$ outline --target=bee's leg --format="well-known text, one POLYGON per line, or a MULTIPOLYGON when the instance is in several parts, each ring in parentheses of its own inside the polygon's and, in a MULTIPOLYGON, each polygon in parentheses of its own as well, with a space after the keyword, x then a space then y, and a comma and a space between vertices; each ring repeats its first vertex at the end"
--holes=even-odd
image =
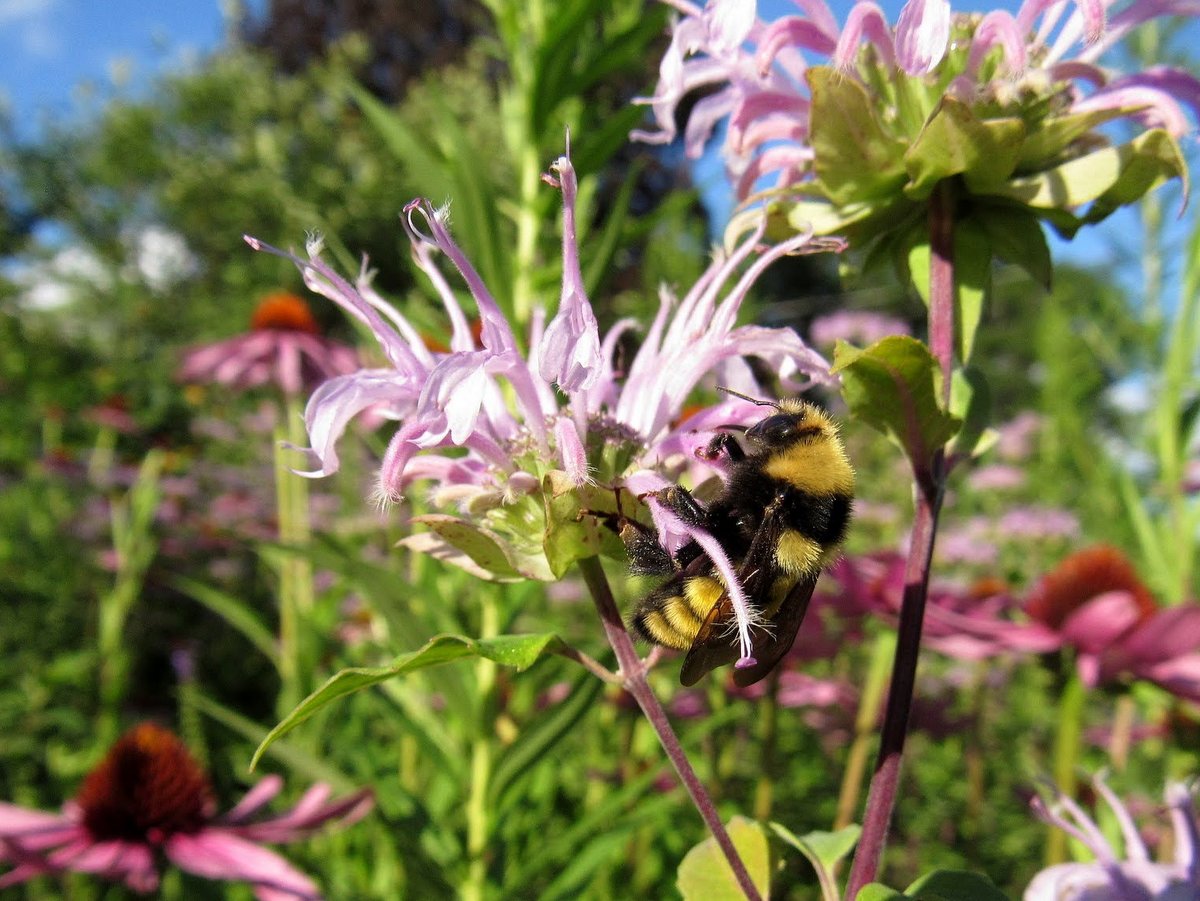
POLYGON ((724 453, 732 463, 742 462, 746 457, 745 451, 732 435, 727 432, 718 432, 710 441, 700 455, 705 459, 712 461, 717 459, 724 453))
POLYGON ((655 496, 659 503, 665 507, 687 524, 705 529, 709 528, 710 518, 707 512, 684 487, 676 485, 656 491, 655 496))
POLYGON ((630 569, 634 574, 663 575, 672 573, 679 568, 672 557, 660 544, 657 533, 654 529, 627 518, 622 524, 619 534, 625 546, 630 562, 630 569))

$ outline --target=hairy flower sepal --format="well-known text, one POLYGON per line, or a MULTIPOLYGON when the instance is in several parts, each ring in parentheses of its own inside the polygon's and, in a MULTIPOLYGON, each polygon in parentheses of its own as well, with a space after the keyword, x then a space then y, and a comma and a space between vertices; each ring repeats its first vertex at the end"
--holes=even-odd
POLYGON ((400 546, 436 557, 464 569, 481 578, 497 581, 555 581, 562 578, 580 559, 600 555, 624 562, 626 553, 615 531, 603 523, 620 513, 632 519, 636 514, 631 503, 618 512, 613 488, 590 484, 578 485, 565 471, 551 470, 544 474, 540 486, 521 497, 502 504, 498 498, 489 503, 480 500, 466 508, 472 519, 442 514, 425 514, 410 520, 431 530, 402 539, 400 546))

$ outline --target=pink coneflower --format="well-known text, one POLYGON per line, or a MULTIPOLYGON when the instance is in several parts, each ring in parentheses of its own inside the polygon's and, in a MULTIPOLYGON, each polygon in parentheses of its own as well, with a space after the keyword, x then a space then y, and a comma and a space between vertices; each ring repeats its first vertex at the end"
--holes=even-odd
POLYGON ((1069 797, 1058 793, 1052 806, 1037 797, 1031 803, 1035 814, 1044 821, 1060 828, 1090 851, 1094 861, 1059 864, 1049 867, 1036 875, 1023 894, 1024 901, 1127 901, 1131 899, 1193 899, 1200 896, 1200 823, 1188 786, 1180 783, 1167 784, 1165 796, 1174 833, 1172 862, 1153 861, 1129 809, 1097 775, 1092 784, 1109 807, 1120 831, 1123 848, 1115 848, 1097 822, 1069 797))
POLYGON ((244 390, 272 383, 291 397, 332 377, 355 371, 359 365, 357 355, 352 348, 322 336, 310 309, 302 299, 288 292, 275 292, 264 297, 252 316, 250 332, 222 341, 190 349, 184 355, 178 374, 183 381, 212 382, 244 390))
POLYGON ((1146 679, 1183 698, 1200 702, 1200 605, 1191 603, 1160 609, 1122 552, 1109 546, 1095 546, 1070 555, 1042 578, 1027 597, 1024 608, 1030 617, 1058 633, 1060 643, 1075 650, 1079 674, 1087 685, 1109 684, 1127 678, 1146 679))
POLYGON ((307 837, 328 822, 352 823, 368 813, 373 803, 369 789, 329 803, 329 787, 319 784, 310 789, 291 811, 272 818, 252 820, 281 789, 283 781, 274 775, 261 780, 230 812, 217 817, 209 779, 179 739, 169 731, 152 724, 140 724, 121 737, 85 779, 75 799, 58 815, 0 803, 0 860, 14 867, 0 878, 0 889, 45 873, 85 872, 122 883, 142 894, 158 888, 162 857, 181 869, 206 878, 250 882, 259 901, 292 901, 321 898, 315 883, 262 844, 288 842, 307 837))

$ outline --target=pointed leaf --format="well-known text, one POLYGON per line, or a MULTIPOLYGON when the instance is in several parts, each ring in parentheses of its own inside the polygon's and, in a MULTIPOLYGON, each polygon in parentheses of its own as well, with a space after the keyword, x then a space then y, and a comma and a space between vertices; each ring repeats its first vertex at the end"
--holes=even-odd
POLYGON ((1031 207, 1047 210, 1066 210, 1098 200, 1095 216, 1090 209, 1085 221, 1095 222, 1112 212, 1118 205, 1133 202, 1166 178, 1185 176, 1186 167, 1176 142, 1163 129, 1153 129, 1122 145, 1103 148, 1032 175, 1015 178, 991 189, 986 193, 1011 198, 1031 207))
POLYGON ((835 348, 833 371, 842 375, 842 393, 853 414, 867 424, 888 435, 902 447, 919 473, 928 471, 935 450, 942 447, 959 429, 961 422, 941 408, 942 376, 938 364, 924 344, 909 336, 890 336, 863 350, 859 350, 840 340, 835 348))
MULTIPOLYGON (((468 520, 445 514, 429 514, 412 518, 412 522, 427 526, 447 543, 468 556, 479 568, 489 574, 489 578, 515 580, 522 576, 537 577, 518 568, 512 559, 513 554, 500 537, 468 520)), ((419 549, 425 549, 418 543, 405 539, 400 544, 419 549)))
POLYGON ((993 443, 997 433, 988 429, 991 410, 991 395, 984 374, 973 366, 960 370, 956 370, 952 377, 950 410, 952 414, 962 420, 962 426, 949 444, 948 451, 954 457, 966 457, 977 456, 993 443))
POLYGON ((1009 901, 1008 896, 1003 892, 985 875, 966 871, 944 870, 937 870, 920 877, 905 890, 906 895, 926 901, 1009 901))
POLYGON ((1024 269, 1044 290, 1049 290, 1051 284, 1052 266, 1049 248, 1042 228, 1036 216, 1027 210, 1017 207, 988 204, 984 206, 979 206, 973 218, 984 227, 995 256, 1024 269))
MULTIPOLYGON (((718 846, 714 837, 709 837, 695 846, 685 856, 678 867, 676 884, 685 901, 744 901, 745 895, 741 890, 724 854, 718 846)), ((727 823, 727 831, 753 882, 764 899, 768 897, 771 872, 770 850, 765 831, 758 822, 736 815, 727 823)))
POLYGON ((1073 141, 1100 125, 1128 115, 1130 111, 1121 109, 1099 109, 1080 113, 1073 113, 1044 119, 1028 136, 1021 147, 1018 165, 1020 170, 1026 172, 1043 168, 1048 164, 1062 157, 1073 141))
POLYGON ((817 182, 828 198, 837 204, 878 199, 899 191, 907 179, 903 162, 904 144, 887 133, 875 117, 875 104, 862 84, 825 66, 809 68, 806 74, 812 97, 810 116, 810 142, 815 154, 814 170, 817 182))
POLYGON ((275 665, 279 666, 279 651, 276 637, 262 622, 257 613, 241 600, 227 593, 184 577, 178 577, 171 583, 178 589, 218 615, 237 630, 275 665))
POLYGON ((1018 118, 979 119, 968 105, 950 97, 945 96, 905 155, 904 160, 910 179, 903 192, 912 199, 924 199, 929 197, 938 181, 961 174, 969 190, 983 192, 989 187, 1002 184, 1014 172, 1026 131, 1025 124, 1018 118))
POLYGON ((812 831, 803 836, 797 836, 781 824, 772 822, 770 826, 777 836, 800 851, 813 866, 825 901, 838 901, 839 895, 835 869, 838 862, 849 853, 859 839, 862 829, 857 823, 834 832, 812 831))
POLYGON ((408 673, 469 657, 481 657, 521 670, 528 668, 540 657, 562 647, 561 641, 552 633, 524 635, 510 635, 478 640, 460 636, 446 635, 433 638, 420 650, 399 656, 389 666, 345 669, 336 674, 299 704, 288 716, 268 733, 256 751, 251 763, 252 769, 269 746, 331 702, 353 692, 408 673))

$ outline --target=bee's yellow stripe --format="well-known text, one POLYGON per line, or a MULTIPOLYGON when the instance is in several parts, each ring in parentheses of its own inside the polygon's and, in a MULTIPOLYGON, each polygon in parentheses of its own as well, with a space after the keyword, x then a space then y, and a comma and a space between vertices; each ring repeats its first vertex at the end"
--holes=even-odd
POLYGON ((826 549, 820 544, 797 531, 788 529, 782 533, 777 544, 775 556, 778 566, 786 573, 798 576, 803 576, 813 573, 819 569, 825 561, 826 549))
POLYGON ((715 578, 707 576, 698 576, 686 580, 684 587, 684 596, 691 611, 698 620, 696 630, 719 600, 724 591, 724 585, 715 578))
POLYGON ((675 608, 684 606, 681 598, 671 598, 664 608, 644 611, 639 618, 639 623, 648 635, 657 643, 669 647, 682 650, 689 648, 699 626, 695 625, 688 634, 672 625, 671 619, 663 611, 670 611, 675 608))
POLYGON ((827 437, 822 440, 798 443, 782 451, 772 454, 765 462, 763 469, 767 475, 808 493, 822 495, 852 495, 854 490, 854 472, 840 443, 834 437, 827 437))

